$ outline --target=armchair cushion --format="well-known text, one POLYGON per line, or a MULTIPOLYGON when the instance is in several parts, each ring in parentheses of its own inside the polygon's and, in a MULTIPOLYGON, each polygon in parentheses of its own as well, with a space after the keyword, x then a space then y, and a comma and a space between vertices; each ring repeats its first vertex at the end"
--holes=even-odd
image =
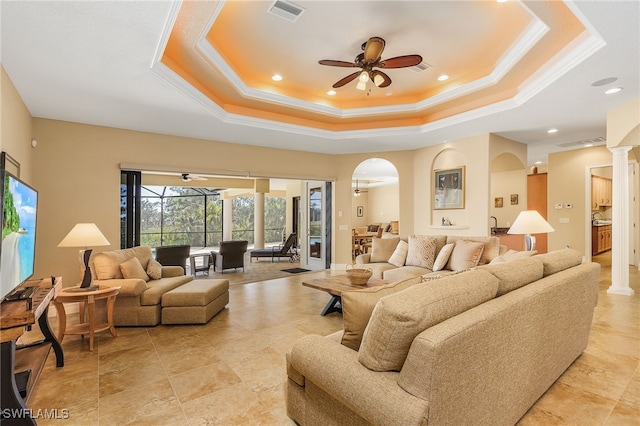
POLYGON ((423 331, 430 327, 495 297, 498 289, 498 279, 489 272, 481 270, 474 270, 457 275, 415 285, 402 291, 383 298, 376 305, 364 333, 359 353, 359 361, 367 368, 374 371, 400 371, 415 337, 423 331))
POLYGON ((160 279, 162 276, 162 266, 159 262, 152 258, 149 261, 146 272, 148 276, 152 279, 160 279))
POLYGON ((120 269, 122 274, 125 279, 135 278, 144 280, 145 282, 150 280, 150 279, 145 270, 140 263, 140 261, 135 257, 133 257, 120 264, 120 269))
POLYGON ((185 272, 181 266, 162 266, 161 269, 161 278, 177 277, 185 275, 185 272))
MULTIPOLYGON (((155 280, 147 282, 147 290, 142 293, 140 303, 142 305, 159 305, 163 294, 193 280, 192 276, 183 275, 180 277, 174 277, 168 278, 164 277, 159 280, 155 280)), ((175 267, 181 269, 181 267, 177 266, 175 267)))

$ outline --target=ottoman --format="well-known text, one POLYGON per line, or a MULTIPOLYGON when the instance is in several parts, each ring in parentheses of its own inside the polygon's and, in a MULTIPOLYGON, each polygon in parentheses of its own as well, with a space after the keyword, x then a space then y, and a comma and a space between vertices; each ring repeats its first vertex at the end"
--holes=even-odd
POLYGON ((162 310, 161 315, 161 324, 202 324, 206 323, 217 313, 223 309, 229 303, 229 281, 225 279, 205 279, 201 280, 193 280, 174 289, 164 294, 161 301, 162 310))

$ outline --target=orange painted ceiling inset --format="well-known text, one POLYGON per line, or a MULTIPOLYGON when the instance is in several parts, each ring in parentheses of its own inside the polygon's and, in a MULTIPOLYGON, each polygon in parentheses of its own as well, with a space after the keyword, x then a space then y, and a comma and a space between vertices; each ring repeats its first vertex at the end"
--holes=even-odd
POLYGON ((341 2, 339 11, 336 2, 296 1, 305 11, 297 22, 289 22, 266 12, 270 2, 253 1, 202 2, 184 1, 178 11, 160 61, 214 106, 225 113, 329 131, 347 131, 424 125, 438 120, 514 98, 533 77, 562 58, 563 54, 586 33, 586 28, 563 2, 513 2, 501 3, 485 1, 365 2, 341 2), (394 82, 386 89, 372 87, 367 91, 356 90, 355 83, 340 87, 334 97, 325 94, 334 82, 359 69, 320 66, 319 59, 352 60, 369 36, 382 36, 387 42, 382 58, 418 53, 431 68, 418 72, 408 69, 385 70, 394 82), (270 77, 276 73, 284 75, 283 82, 273 82, 270 77), (447 73, 451 78, 439 83, 437 76, 447 73), (369 28, 378 28, 374 35, 369 28))

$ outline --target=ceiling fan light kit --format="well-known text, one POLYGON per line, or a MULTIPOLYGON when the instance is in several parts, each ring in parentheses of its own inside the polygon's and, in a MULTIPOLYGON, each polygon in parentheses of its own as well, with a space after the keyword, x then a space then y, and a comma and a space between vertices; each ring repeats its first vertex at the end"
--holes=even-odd
POLYGON ((386 43, 381 37, 372 37, 366 42, 361 45, 363 52, 357 55, 354 61, 350 62, 337 60, 320 60, 318 64, 328 66, 360 68, 363 70, 349 75, 336 82, 332 87, 337 88, 344 86, 357 78, 358 82, 356 87, 360 90, 365 90, 368 81, 373 81, 374 85, 381 88, 387 87, 393 82, 386 73, 373 68, 384 68, 389 69, 400 68, 404 68, 416 66, 422 62, 422 57, 416 54, 399 56, 383 60, 380 59, 386 43))

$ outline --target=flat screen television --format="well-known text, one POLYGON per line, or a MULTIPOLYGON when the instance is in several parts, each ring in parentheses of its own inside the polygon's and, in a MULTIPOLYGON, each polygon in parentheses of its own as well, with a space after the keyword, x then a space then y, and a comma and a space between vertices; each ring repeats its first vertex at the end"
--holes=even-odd
POLYGON ((37 191, 5 170, 1 170, 0 174, 2 181, 0 196, 2 214, 0 215, 2 234, 2 242, 0 248, 0 301, 4 300, 13 290, 31 277, 34 272, 37 216, 38 195, 37 191))

